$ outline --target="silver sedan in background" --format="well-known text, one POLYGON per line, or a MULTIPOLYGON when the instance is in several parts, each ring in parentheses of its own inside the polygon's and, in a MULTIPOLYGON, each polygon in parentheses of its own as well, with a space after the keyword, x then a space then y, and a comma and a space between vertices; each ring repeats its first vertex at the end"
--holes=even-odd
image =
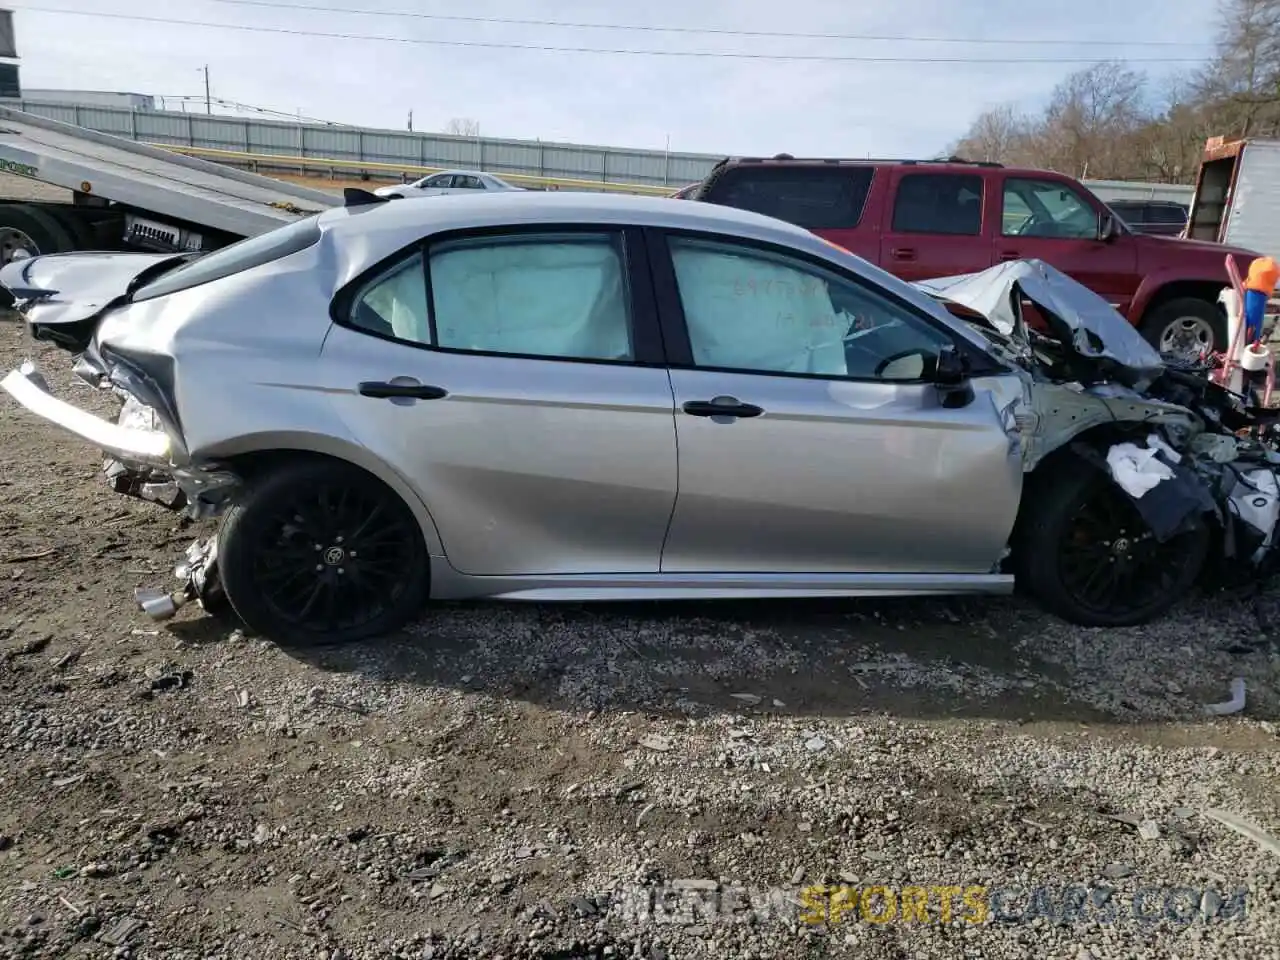
POLYGON ((411 183, 382 186, 373 191, 375 195, 382 197, 404 197, 433 196, 455 194, 471 194, 483 191, 493 193, 521 191, 525 188, 516 186, 492 174, 477 171, 461 170, 449 170, 427 176, 411 183))
POLYGON ((1258 422, 1201 376, 1165 368, 1159 355, 1103 300, 1038 261, 1007 263, 984 273, 914 287, 799 228, 765 216, 713 204, 669 204, 665 199, 529 192, 403 204, 351 189, 347 204, 203 256, 80 254, 31 258, 0 269, 0 283, 35 335, 75 354, 78 374, 121 397, 119 421, 102 420, 54 396, 31 364, 9 373, 0 385, 22 405, 107 451, 113 487, 198 517, 222 516, 216 536, 194 542, 178 569, 180 590, 141 593, 137 601, 158 618, 187 601, 227 602, 252 630, 286 643, 345 642, 396 629, 430 598, 585 600, 1009 593, 1017 578, 1053 612, 1097 626, 1138 623, 1158 615, 1183 594, 1204 567, 1215 523, 1232 523, 1230 545, 1243 566, 1266 554, 1272 531, 1252 499, 1275 457, 1263 440, 1244 437, 1258 422), (1048 331, 1029 330, 1020 315, 1023 300, 1035 303, 1048 331))

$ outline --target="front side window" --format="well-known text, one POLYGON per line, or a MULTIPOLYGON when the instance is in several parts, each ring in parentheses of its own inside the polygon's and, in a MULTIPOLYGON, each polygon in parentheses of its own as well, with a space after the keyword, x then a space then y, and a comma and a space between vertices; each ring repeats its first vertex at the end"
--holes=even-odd
POLYGON ((894 206, 892 228, 895 233, 911 233, 978 236, 981 231, 983 180, 981 176, 953 174, 929 174, 907 174, 900 179, 894 206))
POLYGON ((1003 192, 1003 232, 1005 236, 1013 236, 1058 239, 1095 239, 1098 234, 1098 216, 1095 210, 1079 193, 1058 181, 1046 181, 1022 178, 1007 178, 1003 192))
POLYGON ((948 336, 884 294, 805 261, 735 243, 671 237, 669 245, 695 366, 758 373, 803 374, 864 380, 911 381, 930 377, 943 346, 952 342, 948 336))
POLYGON ((624 361, 633 359, 630 300, 620 235, 571 233, 472 238, 434 244, 428 250, 425 267, 422 254, 413 254, 366 283, 353 299, 348 322, 352 327, 414 344, 458 351, 581 360, 624 361))

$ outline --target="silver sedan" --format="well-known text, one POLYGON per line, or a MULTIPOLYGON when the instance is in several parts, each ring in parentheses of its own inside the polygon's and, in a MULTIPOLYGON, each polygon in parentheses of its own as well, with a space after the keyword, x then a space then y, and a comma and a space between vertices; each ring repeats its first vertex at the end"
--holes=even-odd
MULTIPOLYGON (((1018 577, 1049 609, 1080 624, 1137 624, 1163 612, 1197 578, 1209 551, 1215 501, 1237 496, 1224 471, 1259 482, 1274 453, 1237 433, 1261 427, 1198 376, 1173 370, 1104 302, 1042 263, 1010 263, 978 275, 914 287, 795 226, 719 205, 600 195, 523 193, 413 205, 351 190, 346 205, 197 258, 105 253, 39 257, 4 267, 0 282, 34 334, 77 355, 77 373, 121 397, 119 421, 102 420, 52 395, 34 366, 12 371, 1 384, 19 403, 107 452, 113 487, 198 517, 222 516, 217 535, 193 544, 178 569, 180 589, 143 592, 135 599, 158 618, 187 602, 228 603, 251 629, 283 642, 341 642, 394 630, 431 598, 491 597, 530 601, 1009 593, 1018 577), (1029 331, 1019 312, 1028 299, 1050 323, 1046 332, 1029 331)), ((1265 550, 1272 530, 1254 509, 1252 525, 1233 531, 1235 550, 1265 550)))
POLYGON ((469 194, 480 192, 499 193, 519 191, 525 189, 514 185, 495 175, 479 171, 461 170, 448 170, 421 178, 411 183, 382 186, 373 191, 377 196, 386 197, 398 196, 403 197, 433 196, 464 193, 469 194))

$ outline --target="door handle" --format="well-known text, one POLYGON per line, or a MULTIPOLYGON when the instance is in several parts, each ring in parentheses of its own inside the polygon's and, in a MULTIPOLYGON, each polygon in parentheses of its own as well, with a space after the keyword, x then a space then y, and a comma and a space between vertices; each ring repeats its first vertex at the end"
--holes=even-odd
POLYGON ((901 261, 912 261, 916 260, 917 254, 916 250, 912 248, 892 248, 891 255, 893 259, 901 261))
POLYGON ((448 391, 438 386, 422 384, 404 377, 400 382, 372 381, 361 382, 358 387, 359 395, 372 398, 428 400, 442 399, 448 395, 448 391))
POLYGON ((735 397, 721 396, 709 401, 686 401, 682 406, 683 411, 689 415, 701 417, 711 417, 722 416, 744 418, 760 416, 765 411, 761 407, 739 401, 735 397))
POLYGON ((998 258, 1001 261, 1013 261, 1021 258, 1019 253, 1015 251, 1004 251, 999 253, 998 258))

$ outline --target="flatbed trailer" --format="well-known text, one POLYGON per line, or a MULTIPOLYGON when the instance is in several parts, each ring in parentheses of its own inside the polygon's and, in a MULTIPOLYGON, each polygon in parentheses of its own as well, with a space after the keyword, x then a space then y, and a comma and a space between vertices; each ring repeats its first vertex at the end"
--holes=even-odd
POLYGON ((143 250, 161 252, 209 251, 342 203, 342 197, 9 108, 0 106, 0 173, 14 174, 71 191, 68 203, 0 201, 0 264, 19 257, 84 250, 143 250))

